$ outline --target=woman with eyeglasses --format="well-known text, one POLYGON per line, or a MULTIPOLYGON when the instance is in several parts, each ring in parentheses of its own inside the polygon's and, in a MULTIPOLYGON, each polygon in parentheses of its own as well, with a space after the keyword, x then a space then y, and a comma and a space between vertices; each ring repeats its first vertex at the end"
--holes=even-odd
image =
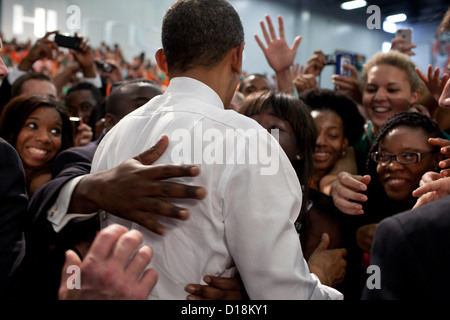
POLYGON ((367 161, 367 171, 370 181, 364 196, 368 199, 363 204, 364 215, 347 216, 349 230, 346 232, 349 252, 348 258, 351 271, 347 271, 355 290, 361 290, 365 284, 367 275, 366 271, 369 264, 369 255, 373 238, 378 222, 385 218, 412 208, 417 199, 411 194, 419 185, 422 176, 429 171, 440 170, 438 166, 443 157, 439 147, 429 144, 428 139, 438 137, 443 138, 442 132, 436 123, 427 116, 417 112, 400 112, 388 119, 380 128, 376 136, 367 161))

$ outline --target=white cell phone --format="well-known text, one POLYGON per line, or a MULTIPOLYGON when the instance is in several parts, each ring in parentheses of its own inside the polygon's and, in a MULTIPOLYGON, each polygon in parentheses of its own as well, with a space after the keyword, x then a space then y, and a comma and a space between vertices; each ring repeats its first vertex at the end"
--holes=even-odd
POLYGON ((412 42, 412 28, 401 28, 403 29, 398 29, 396 32, 396 37, 399 37, 405 39, 408 44, 411 44, 412 42))

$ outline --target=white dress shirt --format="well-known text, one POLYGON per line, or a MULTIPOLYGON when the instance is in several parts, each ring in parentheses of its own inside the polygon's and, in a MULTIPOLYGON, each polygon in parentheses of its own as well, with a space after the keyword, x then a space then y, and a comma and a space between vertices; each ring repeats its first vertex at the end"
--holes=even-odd
POLYGON ((139 225, 106 213, 102 221, 102 226, 117 223, 144 233, 144 242, 155 250, 150 266, 158 271, 159 279, 148 299, 185 299, 187 295, 183 288, 189 283, 202 283, 203 275, 233 275, 233 271, 237 268, 250 299, 342 299, 342 294, 332 288, 322 285, 316 276, 310 273, 303 255, 294 223, 301 209, 301 188, 296 174, 287 157, 273 136, 264 129, 255 121, 232 110, 225 110, 222 102, 216 92, 203 83, 191 78, 180 77, 172 79, 164 94, 156 97, 140 108, 129 114, 113 127, 101 142, 93 159, 92 173, 111 168, 153 146, 165 133, 169 138, 169 146, 155 164, 178 163, 197 164, 201 172, 198 177, 171 179, 178 182, 206 187, 207 195, 203 200, 173 199, 173 204, 190 209, 190 218, 185 221, 161 217, 160 221, 167 226, 168 232, 163 236, 152 233, 139 225), (274 147, 271 162, 261 154, 269 145, 274 147), (234 143, 234 148, 225 147, 234 143))

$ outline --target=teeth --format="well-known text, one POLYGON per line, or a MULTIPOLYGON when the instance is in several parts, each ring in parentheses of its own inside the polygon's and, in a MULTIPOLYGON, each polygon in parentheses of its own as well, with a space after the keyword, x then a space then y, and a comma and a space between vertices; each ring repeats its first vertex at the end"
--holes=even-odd
POLYGON ((45 150, 40 149, 32 147, 30 147, 29 150, 31 153, 41 156, 47 155, 45 154, 49 153, 45 150))
POLYGON ((314 153, 315 155, 321 157, 325 157, 329 155, 329 153, 319 153, 318 152, 314 153))
POLYGON ((374 111, 379 113, 383 113, 389 111, 389 110, 390 109, 381 107, 377 107, 373 109, 375 110, 374 111))
POLYGON ((388 183, 392 185, 396 185, 403 184, 405 181, 405 179, 390 179, 389 178, 388 183))

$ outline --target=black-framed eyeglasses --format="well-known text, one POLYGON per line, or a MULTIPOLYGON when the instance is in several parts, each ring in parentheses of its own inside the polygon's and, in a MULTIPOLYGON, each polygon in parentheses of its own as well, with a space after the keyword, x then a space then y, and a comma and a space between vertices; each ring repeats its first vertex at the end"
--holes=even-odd
POLYGON ((392 159, 393 158, 395 158, 398 163, 403 164, 414 164, 420 162, 426 154, 433 153, 431 152, 405 152, 394 154, 389 153, 385 152, 373 152, 371 155, 372 160, 380 164, 385 165, 389 163, 392 159))

